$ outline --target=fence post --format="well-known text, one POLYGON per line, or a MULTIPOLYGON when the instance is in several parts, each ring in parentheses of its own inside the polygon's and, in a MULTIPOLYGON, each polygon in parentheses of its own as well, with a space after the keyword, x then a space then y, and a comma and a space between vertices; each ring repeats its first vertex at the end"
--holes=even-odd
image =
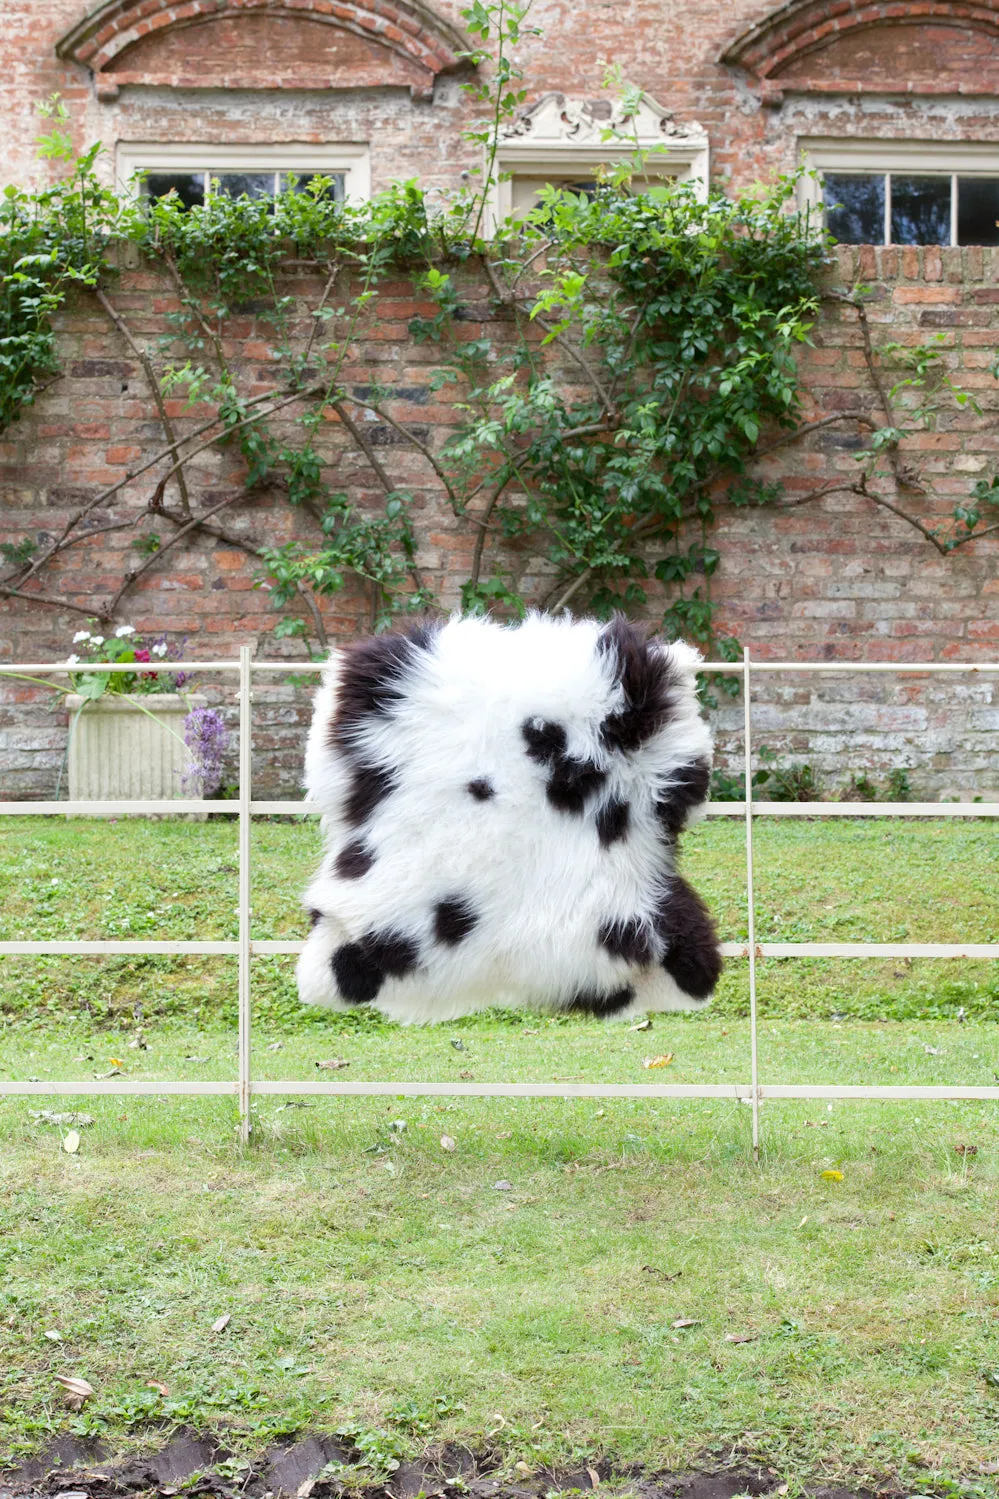
POLYGON ((252 704, 251 646, 241 645, 239 652, 239 787, 238 858, 238 1088, 240 1141, 245 1144, 250 1134, 251 1071, 250 939, 251 935, 251 830, 252 704))
POLYGON ((756 981, 756 948, 753 837, 751 706, 751 679, 750 650, 745 646, 743 679, 744 689, 745 822, 750 1010, 752 1108, 752 1142, 754 1158, 758 1162, 760 1154, 758 1044, 756 981))

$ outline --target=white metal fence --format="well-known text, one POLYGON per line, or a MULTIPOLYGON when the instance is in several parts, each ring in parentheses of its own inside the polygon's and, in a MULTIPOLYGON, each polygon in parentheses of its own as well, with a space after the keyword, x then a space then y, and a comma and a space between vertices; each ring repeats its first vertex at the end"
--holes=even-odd
MULTIPOLYGON (((758 958, 999 958, 999 943, 903 943, 757 942, 752 821, 757 816, 999 818, 999 803, 787 803, 752 800, 752 678, 758 674, 999 674, 999 663, 864 663, 751 661, 748 648, 741 663, 707 662, 704 670, 741 676, 744 690, 744 765, 746 801, 709 804, 708 815, 743 818, 745 829, 748 941, 723 943, 724 955, 749 960, 749 1082, 688 1084, 484 1083, 397 1081, 350 1082, 306 1079, 252 1080, 251 966, 254 956, 299 953, 302 942, 258 940, 251 935, 251 825, 253 816, 308 813, 313 810, 303 801, 255 801, 251 799, 252 679, 254 673, 320 672, 323 664, 253 661, 249 646, 243 646, 238 660, 146 663, 143 670, 237 673, 239 714, 238 889, 238 938, 234 941, 0 941, 0 955, 95 954, 221 955, 238 957, 238 1068, 232 1081, 54 1080, 50 1082, 0 1080, 0 1095, 229 1095, 237 1098, 242 1139, 249 1138, 251 1100, 256 1095, 384 1095, 401 1096, 699 1098, 745 1099, 751 1104, 753 1149, 758 1152, 761 1099, 914 1099, 999 1100, 999 1087, 960 1085, 762 1084, 758 1058, 757 965, 758 958)), ((152 815, 220 811, 220 803, 208 800, 160 801, 0 802, 1 815, 152 815)), ((0 675, 56 676, 69 673, 66 664, 0 664, 0 675)), ((101 665, 102 673, 135 670, 131 665, 101 665)))

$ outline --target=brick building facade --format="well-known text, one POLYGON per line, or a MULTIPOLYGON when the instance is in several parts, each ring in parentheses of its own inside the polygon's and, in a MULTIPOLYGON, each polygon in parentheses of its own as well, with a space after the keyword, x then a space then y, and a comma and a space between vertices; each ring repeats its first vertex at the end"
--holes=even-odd
MULTIPOLYGON (((513 202, 522 183, 585 176, 610 105, 603 81, 610 64, 647 94, 642 138, 667 145, 662 172, 738 190, 808 159, 841 184, 843 237, 877 242, 842 246, 829 285, 870 284, 872 324, 905 342, 940 334, 954 378, 980 400, 982 415, 955 409, 916 441, 941 501, 952 503, 999 466, 994 360, 999 328, 999 5, 963 0, 793 0, 775 10, 756 0, 718 7, 701 0, 588 0, 584 8, 538 0, 521 50, 529 120, 506 144, 513 202)), ((475 112, 462 93, 462 22, 454 0, 282 0, 110 0, 85 14, 77 0, 7 0, 0 105, 6 144, 0 178, 24 183, 45 177, 34 148, 38 101, 58 91, 71 109, 79 146, 104 142, 103 172, 122 179, 137 166, 159 174, 335 172, 346 195, 365 196, 402 177, 445 188, 479 160, 461 134, 475 112)), ((725 562, 714 583, 723 626, 765 657, 993 661, 999 654, 999 538, 993 534, 943 559, 906 523, 877 515, 863 498, 839 494, 803 508, 723 512, 719 529, 725 562)), ((812 758, 833 781, 865 767, 909 766, 922 793, 968 797, 999 792, 999 686, 991 679, 805 681, 769 683, 758 711, 762 740, 812 758)), ((0 440, 0 536, 52 531, 68 510, 158 442, 140 362, 101 309, 84 295, 59 317, 64 374, 0 440)), ((250 638, 274 655, 267 595, 254 588, 252 558, 204 536, 136 588, 121 617, 217 655, 250 638)), ((0 766, 6 795, 50 795, 65 742, 66 719, 27 687, 6 689, 0 712, 0 766)), ((811 418, 867 400, 860 333, 848 307, 828 301, 801 364, 811 418)), ((421 561, 445 601, 453 604, 465 548, 425 465, 380 433, 397 481, 412 488, 423 517, 421 561)), ((428 355, 391 335, 361 352, 353 377, 390 372, 401 393, 392 410, 439 448, 451 418, 428 391, 428 355)), ((297 778, 307 697, 293 688, 271 688, 258 702, 261 789, 288 788, 297 778)), ((80 616, 0 599, 0 654, 9 661, 60 658, 80 616)), ((853 464, 851 434, 832 426, 767 462, 790 496, 853 464)), ((172 306, 170 290, 138 266, 121 273, 114 301, 151 348, 172 306)), ((68 555, 57 582, 62 596, 91 598, 101 576, 118 577, 128 538, 117 534, 68 555)), ((297 524, 287 506, 256 499, 228 522, 273 544, 297 524)), ((231 457, 209 451, 190 470, 204 495, 231 480, 231 457)), ((234 362, 245 371, 266 362, 267 333, 244 319, 234 362)), ((327 619, 334 636, 363 629, 363 613, 346 596, 327 619)), ((720 710, 722 742, 737 733, 737 715, 720 710)), ((362 494, 367 480, 360 454, 347 480, 362 494)), ((404 329, 413 291, 399 287, 399 328, 404 329)))

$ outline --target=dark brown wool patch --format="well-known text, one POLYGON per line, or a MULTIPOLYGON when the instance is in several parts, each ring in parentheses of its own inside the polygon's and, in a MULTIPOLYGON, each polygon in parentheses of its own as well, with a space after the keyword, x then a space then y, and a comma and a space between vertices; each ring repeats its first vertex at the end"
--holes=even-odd
POLYGON ((528 719, 522 724, 521 731, 527 747, 527 752, 530 758, 541 764, 548 764, 558 757, 564 755, 567 745, 567 733, 563 725, 556 722, 537 719, 528 719))
POLYGON ((682 830, 692 807, 699 805, 706 799, 710 782, 710 769, 708 760, 701 758, 678 769, 674 774, 672 782, 662 793, 655 803, 656 815, 668 836, 673 840, 682 830))
POLYGON ((460 897, 452 897, 437 904, 434 913, 434 929, 437 940, 445 945, 452 946, 456 945, 470 933, 478 922, 478 916, 468 901, 460 897))
POLYGON ((576 815, 582 814, 587 799, 600 789, 606 779, 606 772, 589 761, 579 761, 560 756, 552 765, 546 790, 548 800, 557 810, 576 815))
POLYGON ((638 966, 645 966, 653 960, 652 935, 648 927, 639 920, 632 920, 606 922, 601 925, 598 935, 598 941, 611 955, 638 966))
POLYGON ((626 838, 630 819, 630 806, 628 802, 615 797, 605 804, 598 813, 596 819, 596 827, 600 843, 605 848, 610 846, 615 842, 626 838))
POLYGON ((428 624, 415 624, 407 631, 366 638, 348 647, 340 672, 335 712, 329 731, 328 743, 330 748, 349 751, 354 748, 367 719, 387 716, 404 697, 406 683, 423 654, 433 650, 438 628, 428 624))
POLYGON ((366 934, 361 944, 366 957, 386 974, 395 977, 402 977, 416 969, 419 955, 419 945, 415 938, 392 930, 386 932, 366 934))
POLYGON ((373 853, 362 839, 354 839, 339 852, 334 863, 334 873, 341 878, 350 879, 360 878, 369 871, 375 861, 373 853))
POLYGON ((397 783, 396 773, 391 768, 359 764, 353 770, 351 787, 345 803, 344 816, 349 825, 358 826, 366 821, 379 803, 389 795, 397 783))
POLYGON ((662 965, 675 981, 683 992, 695 999, 706 1000, 713 992, 721 972, 722 960, 713 919, 701 898, 680 876, 671 876, 660 901, 655 920, 657 932, 667 949, 662 965))
POLYGON ((478 778, 469 782, 466 789, 476 801, 485 801, 491 799, 495 794, 495 789, 490 781, 486 778, 478 778))
POLYGON ((339 993, 344 1000, 351 1004, 369 1003, 376 998, 384 981, 384 972, 359 943, 349 943, 338 949, 333 955, 331 963, 333 973, 339 993))
POLYGON ((628 1006, 635 998, 635 990, 630 986, 625 986, 611 993, 583 992, 577 993, 564 1008, 568 1011, 590 1014, 599 1017, 605 1017, 619 1012, 628 1006))
POLYGON ((610 749, 627 753, 635 750, 652 737, 668 722, 672 711, 671 692, 678 684, 669 660, 646 639, 645 635, 622 615, 616 615, 600 634, 598 650, 612 659, 614 679, 623 689, 624 704, 618 711, 604 719, 600 730, 603 743, 610 749))
POLYGON ((556 722, 537 719, 527 719, 520 727, 529 758, 546 767, 548 771, 546 794, 550 804, 560 811, 576 815, 583 813, 586 800, 600 788, 606 778, 606 772, 590 761, 572 759, 566 752, 568 737, 564 726, 556 722))

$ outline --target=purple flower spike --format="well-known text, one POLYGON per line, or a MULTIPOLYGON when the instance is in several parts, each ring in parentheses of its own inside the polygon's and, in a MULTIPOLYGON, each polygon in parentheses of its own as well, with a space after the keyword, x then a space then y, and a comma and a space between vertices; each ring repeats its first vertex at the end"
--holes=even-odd
POLYGON ((190 754, 190 762, 184 777, 185 783, 197 785, 202 797, 210 797, 222 783, 224 757, 229 743, 229 735, 221 713, 217 709, 198 707, 188 713, 184 722, 184 740, 190 754))

